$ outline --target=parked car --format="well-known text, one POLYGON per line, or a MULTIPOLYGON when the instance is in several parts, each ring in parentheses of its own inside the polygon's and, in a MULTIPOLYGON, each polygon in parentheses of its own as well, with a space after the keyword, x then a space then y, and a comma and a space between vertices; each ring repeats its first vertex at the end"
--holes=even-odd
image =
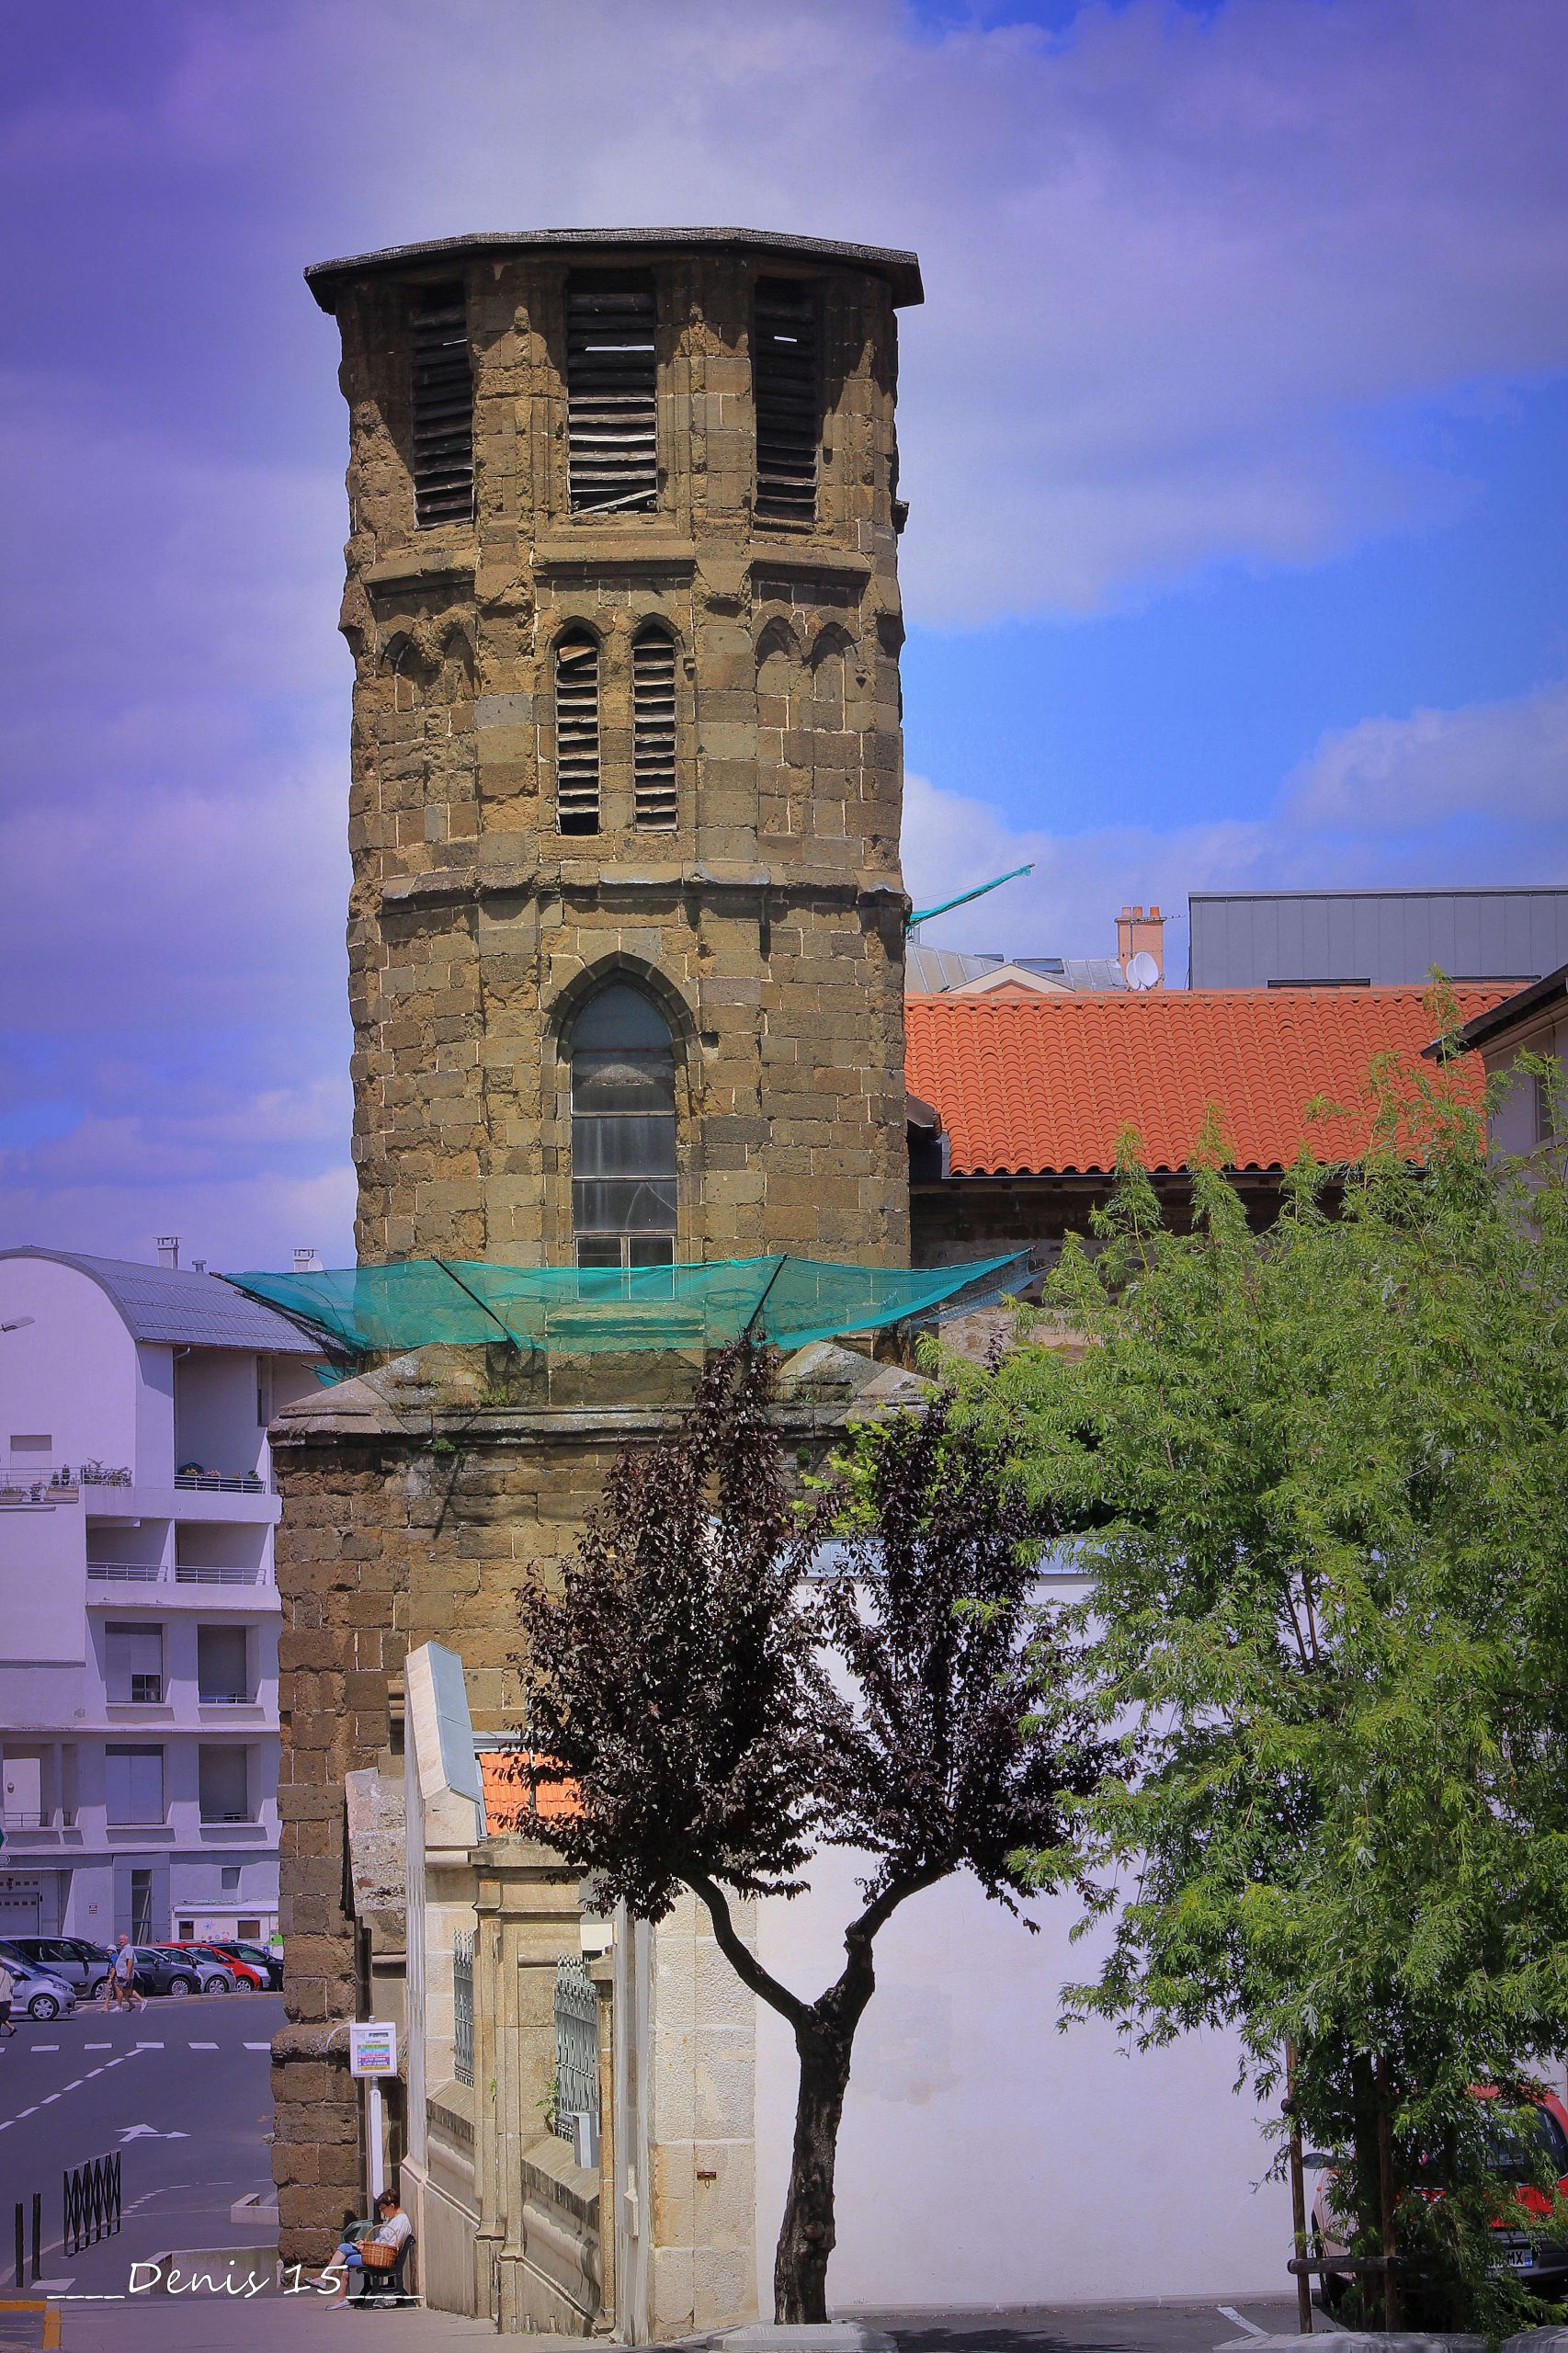
MULTIPOLYGON (((174 1952, 186 1952, 197 1962, 225 1970, 233 1980, 234 1991, 252 1992, 267 1989, 269 1982, 267 1972, 237 1955, 233 1949, 204 1941, 186 1939, 172 1940, 160 1949, 174 1952)), ((215 1987, 205 1990, 223 1990, 215 1987)))
POLYGON ((75 1991, 67 1982, 37 1969, 6 1941, 0 1947, 15 1979, 12 1996, 13 2019, 18 2013, 43 2023, 71 2014, 75 2006, 75 1991))
POLYGON ((219 1942, 213 1949, 227 1961, 243 1962, 258 1973, 268 1990, 281 1991, 283 1984, 283 1961, 280 1953, 250 1942, 219 1942))
POLYGON ((153 1946, 133 1946, 135 1986, 144 1995, 165 1995, 183 1997, 207 1990, 203 1984, 201 1969, 191 1957, 153 1946))
MULTIPOLYGON (((1568 2199, 1568 2109, 1554 2093, 1548 2091, 1527 2094, 1523 2104, 1534 2109, 1538 2144, 1534 2150, 1519 2147, 1516 2134, 1497 2151, 1497 2171, 1502 2178, 1518 2183, 1514 2199, 1525 2213, 1540 2216, 1551 2211, 1547 2201, 1530 2177, 1542 2154, 1558 2177, 1560 2194, 1568 2199)), ((1493 2223, 1498 2267, 1509 2269, 1528 2290, 1555 2302, 1568 2295, 1568 2243, 1533 2242, 1517 2219, 1502 2214, 1493 2223)), ((1330 2259, 1346 2250, 1346 2221, 1335 2211, 1333 2192, 1336 2177, 1331 2164, 1317 2189, 1312 2209, 1315 2254, 1330 2259)), ((1324 2302, 1332 2307, 1342 2301, 1351 2283, 1350 2275, 1332 2272, 1324 2274, 1324 2302)), ((1496 2098, 1495 2086, 1476 2087, 1478 2098, 1496 2098)))
POLYGON ((17 1955, 30 1968, 68 1984, 78 1996, 91 1996, 100 1992, 113 1959, 108 1948, 90 1940, 71 1937, 23 1937, 5 1938, 5 1947, 9 1954, 17 1955))

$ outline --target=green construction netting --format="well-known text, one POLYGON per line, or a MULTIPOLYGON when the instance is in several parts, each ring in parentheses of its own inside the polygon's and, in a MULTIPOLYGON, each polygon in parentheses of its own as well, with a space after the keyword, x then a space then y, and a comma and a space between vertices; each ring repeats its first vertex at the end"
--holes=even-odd
POLYGON ((239 1289, 318 1328, 341 1348, 358 1356, 401 1351, 433 1343, 472 1345, 509 1340, 521 1348, 567 1354, 595 1350, 713 1349, 745 1333, 782 1347, 887 1325, 928 1311, 1028 1256, 1017 1253, 959 1265, 916 1269, 888 1269, 779 1256, 631 1270, 521 1267, 481 1262, 428 1259, 322 1272, 232 1274, 226 1279, 239 1289))

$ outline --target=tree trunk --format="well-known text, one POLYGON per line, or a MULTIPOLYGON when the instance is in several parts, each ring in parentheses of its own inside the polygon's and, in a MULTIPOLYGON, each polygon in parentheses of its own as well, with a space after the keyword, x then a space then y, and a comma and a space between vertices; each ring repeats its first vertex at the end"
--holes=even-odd
POLYGON ((825 2030, 815 2018, 796 2028, 800 2076, 789 2190, 775 2261, 775 2319, 779 2324, 811 2324, 826 2322, 825 2283, 828 2262, 835 2241, 835 2176, 837 2137, 849 2073, 853 2028, 846 2033, 825 2030))

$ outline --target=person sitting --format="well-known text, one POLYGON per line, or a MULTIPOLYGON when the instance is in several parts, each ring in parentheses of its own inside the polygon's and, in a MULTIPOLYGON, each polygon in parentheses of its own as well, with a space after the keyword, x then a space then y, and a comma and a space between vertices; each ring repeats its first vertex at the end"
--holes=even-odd
POLYGON ((341 2310, 347 2304, 351 2274, 362 2276, 366 2270, 389 2271, 396 2263, 399 2252, 413 2232, 408 2215, 402 2210, 396 2190, 388 2187, 376 2199, 377 2222, 358 2238, 341 2242, 326 2272, 342 2271, 340 2291, 324 2307, 330 2311, 341 2310))

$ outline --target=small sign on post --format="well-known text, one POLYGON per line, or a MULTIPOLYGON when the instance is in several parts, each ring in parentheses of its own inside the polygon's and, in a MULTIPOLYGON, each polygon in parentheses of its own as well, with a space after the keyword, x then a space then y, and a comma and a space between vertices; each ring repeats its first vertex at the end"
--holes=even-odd
POLYGON ((349 2026, 349 2058, 351 2077, 364 2079, 366 2100, 366 2146, 370 2200, 373 2206, 384 2185, 381 2080, 397 2074, 397 2029, 394 2022, 352 2021, 349 2026))
POLYGON ((356 2021, 349 2024, 349 2057, 351 2076, 358 2078, 379 2078, 396 2075, 397 2072, 397 2029, 394 2022, 356 2021))

